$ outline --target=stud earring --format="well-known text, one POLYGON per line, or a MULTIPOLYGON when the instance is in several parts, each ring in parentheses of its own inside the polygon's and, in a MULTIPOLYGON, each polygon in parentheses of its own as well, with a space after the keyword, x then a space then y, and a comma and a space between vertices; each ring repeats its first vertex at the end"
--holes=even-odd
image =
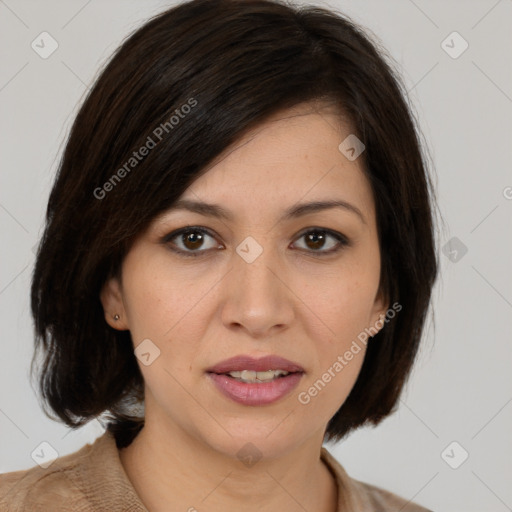
POLYGON ((119 320, 120 316, 117 314, 116 313, 113 317, 115 321, 119 320))

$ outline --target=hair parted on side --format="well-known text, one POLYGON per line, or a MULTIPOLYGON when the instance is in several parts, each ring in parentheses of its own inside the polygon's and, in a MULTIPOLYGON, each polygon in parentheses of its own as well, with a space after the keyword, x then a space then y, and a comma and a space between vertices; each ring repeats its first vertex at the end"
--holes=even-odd
POLYGON ((381 286, 390 302, 402 304, 402 311, 369 342, 363 365, 350 395, 327 424, 326 440, 340 440, 359 425, 377 424, 394 410, 417 354, 438 270, 434 234, 431 184, 418 130, 398 74, 385 57, 386 52, 345 15, 316 6, 294 6, 281 0, 194 0, 178 4, 150 19, 126 39, 109 60, 82 103, 68 137, 48 203, 45 229, 40 243, 32 279, 31 307, 35 325, 35 349, 31 371, 40 350, 43 354, 38 384, 46 414, 76 429, 94 418, 105 418, 107 428, 115 434, 118 447, 128 446, 143 425, 144 381, 136 360, 129 331, 117 331, 106 324, 99 290, 110 276, 119 275, 121 264, 136 237, 159 215, 174 203, 215 158, 247 132, 281 110, 313 100, 335 103, 350 121, 353 132, 365 145, 363 166, 374 196, 381 254, 381 286), (130 171, 125 164, 134 152, 162 125, 167 128, 161 139, 130 171), (173 126, 168 121, 175 114, 180 120, 173 126))

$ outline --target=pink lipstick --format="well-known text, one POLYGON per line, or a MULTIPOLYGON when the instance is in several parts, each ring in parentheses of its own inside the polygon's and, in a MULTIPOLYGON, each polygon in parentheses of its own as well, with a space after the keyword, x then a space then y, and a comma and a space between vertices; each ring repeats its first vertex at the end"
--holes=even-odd
POLYGON ((290 393, 298 384, 305 372, 299 364, 278 356, 271 355, 260 358, 256 358, 246 355, 241 355, 223 361, 208 369, 207 374, 217 388, 223 395, 240 404, 256 406, 274 403, 290 393))

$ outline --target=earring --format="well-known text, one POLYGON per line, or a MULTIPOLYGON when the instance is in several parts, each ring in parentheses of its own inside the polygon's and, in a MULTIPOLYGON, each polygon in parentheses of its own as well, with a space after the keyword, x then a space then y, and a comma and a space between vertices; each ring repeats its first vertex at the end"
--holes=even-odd
POLYGON ((117 314, 116 313, 113 317, 115 321, 119 320, 120 316, 117 314))

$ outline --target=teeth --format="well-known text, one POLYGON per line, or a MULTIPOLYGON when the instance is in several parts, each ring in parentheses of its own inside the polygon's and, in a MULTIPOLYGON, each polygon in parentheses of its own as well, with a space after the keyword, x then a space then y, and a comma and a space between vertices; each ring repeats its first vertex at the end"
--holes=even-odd
POLYGON ((253 371, 247 370, 241 371, 234 371, 227 373, 232 377, 240 381, 249 383, 262 382, 268 382, 282 375, 288 375, 289 372, 282 370, 271 370, 260 372, 253 371))

